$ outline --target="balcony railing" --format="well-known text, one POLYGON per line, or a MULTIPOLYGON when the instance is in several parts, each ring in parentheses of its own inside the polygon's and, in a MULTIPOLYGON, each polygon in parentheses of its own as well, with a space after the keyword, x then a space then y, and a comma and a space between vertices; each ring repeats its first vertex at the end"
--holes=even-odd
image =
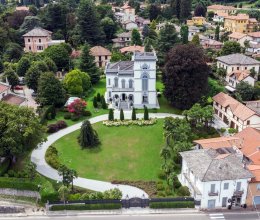
POLYGON ((119 92, 123 92, 132 91, 130 92, 134 91, 134 88, 121 88, 113 86, 112 89, 112 91, 119 92))
POLYGON ((210 196, 218 196, 218 192, 213 192, 209 191, 208 194, 210 196))
POLYGON ((234 193, 235 196, 239 196, 243 195, 244 191, 243 189, 239 190, 235 190, 234 193))

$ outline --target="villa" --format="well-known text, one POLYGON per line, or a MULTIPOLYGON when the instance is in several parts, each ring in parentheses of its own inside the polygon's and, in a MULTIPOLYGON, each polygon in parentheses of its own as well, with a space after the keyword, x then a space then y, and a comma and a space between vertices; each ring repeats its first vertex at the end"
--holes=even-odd
POLYGON ((90 51, 91 55, 95 57, 95 62, 97 67, 105 67, 108 62, 110 61, 112 53, 107 49, 101 46, 95 46, 90 49, 90 51))
POLYGON ((124 109, 128 109, 133 107, 138 108, 142 108, 145 106, 149 108, 159 108, 157 97, 156 86, 156 65, 157 57, 155 52, 135 52, 132 57, 132 61, 121 61, 114 63, 108 63, 105 70, 106 80, 106 92, 105 96, 108 103, 112 105, 113 108, 124 109))
POLYGON ((233 14, 235 13, 237 9, 236 8, 232 6, 218 5, 211 5, 207 7, 207 12, 211 11, 215 13, 224 13, 233 14))

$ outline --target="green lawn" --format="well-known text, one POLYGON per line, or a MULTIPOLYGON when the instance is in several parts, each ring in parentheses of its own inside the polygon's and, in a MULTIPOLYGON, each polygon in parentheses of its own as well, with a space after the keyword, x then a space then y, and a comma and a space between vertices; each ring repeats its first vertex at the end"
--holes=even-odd
POLYGON ((158 180, 157 175, 160 169, 161 165, 160 150, 164 144, 163 137, 163 120, 158 120, 156 125, 144 127, 133 126, 125 127, 107 127, 99 123, 93 125, 99 135, 102 145, 96 149, 81 149, 77 142, 77 137, 80 131, 76 131, 58 140, 54 145, 58 149, 60 161, 69 167, 75 169, 81 177, 100 180, 158 180))

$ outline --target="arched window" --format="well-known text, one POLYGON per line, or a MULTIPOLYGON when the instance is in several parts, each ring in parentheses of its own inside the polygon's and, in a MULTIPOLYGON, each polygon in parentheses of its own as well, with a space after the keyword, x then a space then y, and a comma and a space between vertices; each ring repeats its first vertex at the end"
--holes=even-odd
POLYGON ((147 69, 149 68, 147 64, 146 63, 142 65, 142 69, 146 70, 147 69))
POLYGON ((133 88, 133 80, 130 79, 129 82, 129 88, 133 88))
POLYGON ((125 80, 123 79, 121 80, 122 88, 125 88, 125 80))
POLYGON ((148 91, 148 76, 147 75, 143 75, 142 78, 142 90, 144 91, 148 91))
POLYGON ((118 77, 114 78, 114 87, 117 88, 118 86, 118 78, 116 78, 118 77))

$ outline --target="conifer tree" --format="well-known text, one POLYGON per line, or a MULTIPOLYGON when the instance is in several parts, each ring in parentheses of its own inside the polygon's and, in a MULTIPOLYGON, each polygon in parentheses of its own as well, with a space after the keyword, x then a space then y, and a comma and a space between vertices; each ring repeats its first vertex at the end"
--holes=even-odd
POLYGON ((215 30, 215 40, 219 41, 220 28, 219 25, 218 25, 215 30))
POLYGON ((105 100, 104 96, 101 96, 101 103, 102 109, 107 109, 107 104, 105 100))
POLYGON ((124 114, 123 109, 120 109, 120 120, 123 121, 124 119, 124 114))
POLYGON ((108 118, 109 121, 113 121, 114 119, 114 113, 113 109, 109 109, 109 113, 108 118))
POLYGON ((97 132, 92 128, 92 126, 88 120, 85 120, 82 125, 81 127, 80 134, 78 137, 78 141, 81 147, 84 148, 90 148, 98 146, 100 143, 97 132))
POLYGON ((137 29, 133 29, 132 34, 131 46, 132 45, 137 45, 141 46, 142 44, 142 42, 140 34, 138 30, 137 29))
POLYGON ((136 120, 137 119, 136 116, 136 112, 134 107, 132 110, 132 118, 131 116, 132 120, 136 120))
POLYGON ((144 107, 144 120, 149 120, 149 114, 148 109, 145 105, 144 107))
POLYGON ((93 99, 93 104, 94 108, 97 108, 98 106, 97 101, 97 97, 95 95, 93 99))

